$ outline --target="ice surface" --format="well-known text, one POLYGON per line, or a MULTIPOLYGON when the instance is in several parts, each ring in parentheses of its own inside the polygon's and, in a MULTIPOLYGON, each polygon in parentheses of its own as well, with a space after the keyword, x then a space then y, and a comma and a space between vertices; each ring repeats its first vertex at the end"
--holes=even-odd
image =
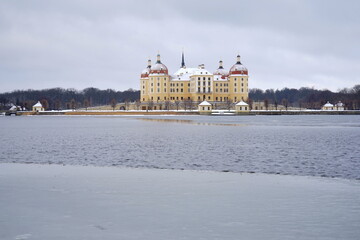
POLYGON ((55 240, 72 239, 157 239, 332 239, 357 239, 360 235, 360 181, 309 177, 192 171, 103 167, 18 164, 0 164, 0 240, 19 239, 55 240))

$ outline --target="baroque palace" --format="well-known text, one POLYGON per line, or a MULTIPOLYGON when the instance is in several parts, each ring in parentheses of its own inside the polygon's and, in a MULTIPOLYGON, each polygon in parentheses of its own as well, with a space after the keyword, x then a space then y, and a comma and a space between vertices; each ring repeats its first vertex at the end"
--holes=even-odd
POLYGON ((199 65, 198 68, 187 68, 184 59, 184 55, 182 52, 182 60, 180 69, 176 71, 173 75, 169 75, 168 68, 162 62, 158 53, 156 62, 153 66, 149 59, 147 68, 142 71, 140 81, 141 97, 140 102, 153 102, 157 103, 161 102, 192 101, 200 102, 205 101, 216 103, 217 102, 232 102, 247 101, 248 97, 248 72, 247 68, 243 66, 238 55, 235 63, 228 71, 224 69, 222 61, 219 61, 219 66, 217 70, 212 73, 205 68, 204 64, 199 65))

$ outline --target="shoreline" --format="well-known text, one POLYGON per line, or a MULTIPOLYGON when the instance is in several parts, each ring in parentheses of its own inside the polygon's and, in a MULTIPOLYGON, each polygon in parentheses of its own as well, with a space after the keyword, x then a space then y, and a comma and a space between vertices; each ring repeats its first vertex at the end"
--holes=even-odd
POLYGON ((163 111, 159 110, 147 111, 124 111, 120 110, 112 111, 99 111, 101 110, 92 111, 90 110, 86 111, 80 110, 82 111, 51 111, 37 112, 27 111, 21 112, 19 111, 15 113, 4 112, 5 115, 28 116, 32 116, 55 115, 63 115, 67 116, 80 115, 195 115, 218 116, 239 116, 243 115, 247 116, 256 115, 360 115, 360 110, 349 110, 339 111, 333 110, 329 111, 319 110, 306 110, 302 111, 294 110, 283 111, 263 110, 253 110, 250 112, 235 113, 233 110, 229 111, 225 110, 213 110, 212 113, 200 113, 197 111, 163 111))

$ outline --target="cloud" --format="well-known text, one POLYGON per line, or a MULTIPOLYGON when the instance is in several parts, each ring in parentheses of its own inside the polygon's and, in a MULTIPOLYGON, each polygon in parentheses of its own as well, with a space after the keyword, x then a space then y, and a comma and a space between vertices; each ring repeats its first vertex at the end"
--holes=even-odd
POLYGON ((186 62, 188 66, 196 66, 201 63, 205 64, 208 70, 213 71, 217 68, 218 61, 222 59, 226 68, 230 68, 235 61, 235 56, 240 53, 244 65, 249 69, 250 77, 249 86, 255 88, 274 88, 312 86, 334 90, 359 84, 360 54, 357 41, 360 37, 359 15, 357 14, 360 4, 356 1, 348 1, 340 3, 336 1, 229 1, 163 1, 87 1, 83 0, 69 1, 4 1, 0 10, 0 92, 9 91, 14 89, 62 87, 84 88, 89 86, 122 90, 129 88, 139 89, 139 74, 146 65, 147 57, 154 59, 159 50, 163 61, 173 73, 180 67, 181 49, 185 49, 186 62))

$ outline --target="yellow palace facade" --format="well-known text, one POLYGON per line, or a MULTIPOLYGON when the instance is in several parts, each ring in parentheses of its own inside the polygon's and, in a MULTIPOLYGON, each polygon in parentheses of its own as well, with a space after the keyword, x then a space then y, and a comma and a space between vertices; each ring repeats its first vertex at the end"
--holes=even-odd
POLYGON ((162 62, 158 53, 156 62, 153 66, 149 59, 147 68, 142 71, 140 81, 141 102, 164 102, 168 101, 172 102, 181 101, 195 101, 200 102, 205 100, 211 102, 232 102, 247 101, 248 97, 248 70, 242 65, 239 54, 235 63, 228 71, 224 69, 222 61, 219 62, 219 66, 217 70, 213 72, 208 71, 203 64, 195 68, 187 68, 184 59, 184 54, 182 54, 182 60, 181 67, 174 74, 170 75, 166 66, 162 62))

